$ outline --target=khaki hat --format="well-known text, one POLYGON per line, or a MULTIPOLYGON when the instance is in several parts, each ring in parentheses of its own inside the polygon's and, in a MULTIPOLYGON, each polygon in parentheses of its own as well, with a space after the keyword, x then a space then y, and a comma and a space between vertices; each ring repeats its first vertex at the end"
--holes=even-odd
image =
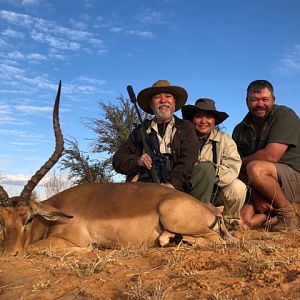
POLYGON ((175 99, 175 111, 179 110, 182 106, 183 107, 187 99, 188 95, 186 90, 181 87, 177 86, 171 86, 169 82, 166 80, 158 80, 150 87, 146 88, 139 92, 138 96, 137 97, 137 101, 142 110, 146 112, 146 113, 153 114, 153 112, 151 108, 150 107, 151 99, 153 95, 164 92, 169 93, 173 95, 175 99))
POLYGON ((206 98, 201 98, 197 100, 196 99, 195 105, 188 105, 184 106, 181 110, 183 118, 192 122, 194 117, 196 113, 200 111, 204 111, 208 112, 214 116, 216 121, 216 125, 220 124, 221 123, 226 119, 229 117, 227 113, 221 111, 217 111, 214 100, 213 100, 206 98))

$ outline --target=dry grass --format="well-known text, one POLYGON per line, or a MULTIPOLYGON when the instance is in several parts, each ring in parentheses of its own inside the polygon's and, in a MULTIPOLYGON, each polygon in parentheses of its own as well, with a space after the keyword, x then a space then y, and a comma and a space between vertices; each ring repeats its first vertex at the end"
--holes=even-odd
POLYGON ((50 280, 42 280, 37 282, 32 285, 32 292, 36 292, 38 291, 47 289, 51 287, 50 280))
POLYGON ((163 288, 161 283, 155 283, 154 286, 149 287, 151 288, 146 288, 143 284, 141 277, 137 277, 139 278, 129 287, 129 291, 128 292, 124 292, 124 295, 128 296, 129 299, 136 300, 161 300, 165 299, 166 293, 168 292, 169 288, 163 288))
POLYGON ((110 273, 110 267, 116 260, 112 258, 110 254, 101 257, 97 254, 96 253, 96 258, 74 259, 74 262, 66 266, 73 270, 77 271, 76 272, 79 277, 91 276, 97 273, 103 272, 107 272, 110 273))
POLYGON ((224 245, 189 246, 181 243, 178 247, 162 248, 151 248, 146 245, 138 247, 119 247, 109 250, 99 250, 90 248, 82 249, 57 250, 53 249, 44 250, 32 249, 25 258, 1 258, 0 263, 0 298, 7 299, 73 299, 180 299, 253 299, 300 299, 300 230, 294 232, 279 234, 253 231, 236 233, 240 242, 236 244, 224 245))

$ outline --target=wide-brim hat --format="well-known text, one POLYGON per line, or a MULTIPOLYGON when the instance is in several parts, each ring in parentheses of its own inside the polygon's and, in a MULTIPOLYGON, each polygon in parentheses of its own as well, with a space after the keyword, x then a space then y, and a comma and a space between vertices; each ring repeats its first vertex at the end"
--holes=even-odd
POLYGON ((199 98, 201 99, 196 100, 195 105, 188 105, 184 106, 181 110, 183 118, 192 122, 194 117, 196 113, 200 111, 204 111, 208 112, 214 116, 216 121, 215 122, 216 126, 217 125, 221 123, 230 116, 225 112, 219 111, 216 109, 214 100, 213 100, 206 98, 199 98))
POLYGON ((153 114, 153 112, 150 106, 152 96, 159 93, 166 92, 164 93, 169 93, 173 95, 175 99, 175 111, 176 111, 183 107, 188 97, 188 93, 187 92, 184 88, 177 86, 173 86, 166 80, 158 80, 150 87, 146 88, 139 92, 138 96, 137 97, 137 101, 142 110, 146 112, 146 113, 153 114))

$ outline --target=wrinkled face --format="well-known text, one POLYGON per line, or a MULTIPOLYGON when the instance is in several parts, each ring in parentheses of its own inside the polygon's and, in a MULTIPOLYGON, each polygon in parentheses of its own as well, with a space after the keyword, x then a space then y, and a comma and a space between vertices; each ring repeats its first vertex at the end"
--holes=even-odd
POLYGON ((215 117, 211 114, 209 112, 203 111, 198 111, 195 115, 193 119, 193 123, 196 130, 197 135, 200 136, 204 136, 210 134, 210 133, 213 129, 215 126, 215 117))
POLYGON ((31 224, 32 226, 33 216, 30 210, 25 206, 21 206, 19 207, 0 207, 0 227, 1 225, 0 234, 0 239, 2 239, 0 242, 1 246, 3 246, 4 254, 15 255, 23 254, 30 240, 31 224))
POLYGON ((270 90, 266 88, 263 89, 259 91, 251 92, 250 92, 247 97, 247 105, 250 112, 254 119, 258 120, 262 120, 269 115, 273 107, 275 99, 270 90))
POLYGON ((170 121, 175 110, 175 99, 173 95, 169 93, 165 93, 163 92, 152 96, 150 106, 158 122, 168 122, 170 121))

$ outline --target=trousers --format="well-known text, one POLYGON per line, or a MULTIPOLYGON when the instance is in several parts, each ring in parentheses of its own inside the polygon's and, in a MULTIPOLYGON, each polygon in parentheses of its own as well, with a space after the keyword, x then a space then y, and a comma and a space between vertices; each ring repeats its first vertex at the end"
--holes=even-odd
POLYGON ((215 170, 214 165, 209 161, 205 161, 207 162, 200 162, 198 163, 193 167, 191 179, 190 178, 191 187, 190 194, 197 199, 203 203, 210 203, 213 190, 213 188, 215 180, 215 170))
POLYGON ((240 219, 240 210, 244 203, 246 198, 247 189, 245 184, 240 180, 236 179, 229 184, 222 187, 218 187, 215 195, 212 195, 215 182, 216 178, 216 172, 214 166, 212 162, 207 161, 198 163, 193 167, 192 176, 190 180, 191 186, 190 194, 201 202, 206 204, 210 203, 216 206, 223 206, 224 208, 222 213, 225 218, 232 219, 240 219))
POLYGON ((240 211, 244 203, 246 198, 247 190, 246 186, 241 180, 236 179, 228 185, 218 189, 217 194, 213 203, 214 206, 224 206, 223 212, 223 216, 228 219, 240 219, 240 211))

